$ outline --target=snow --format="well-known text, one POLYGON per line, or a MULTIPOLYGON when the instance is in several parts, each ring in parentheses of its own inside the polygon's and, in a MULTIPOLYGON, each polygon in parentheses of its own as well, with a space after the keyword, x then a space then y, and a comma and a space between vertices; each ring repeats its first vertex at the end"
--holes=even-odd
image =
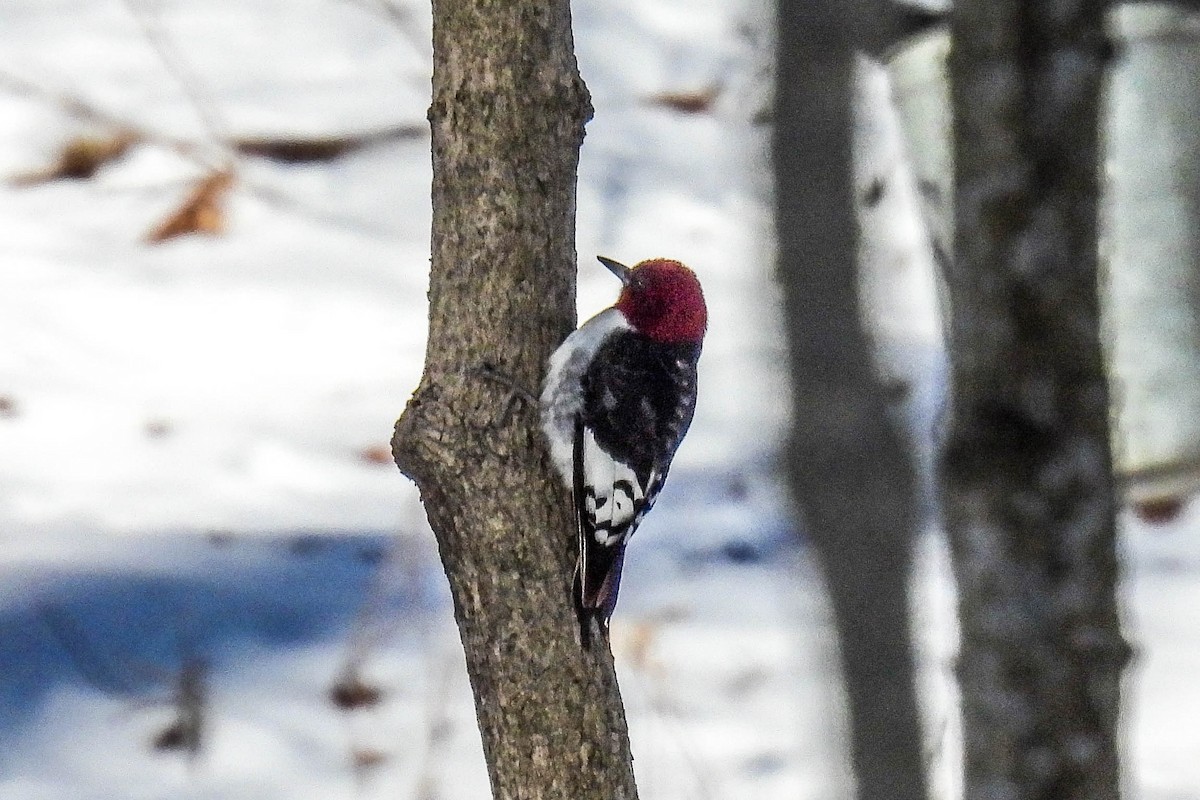
MULTIPOLYGON (((230 156, 215 136, 326 135, 422 124, 429 95, 428 8, 361 0, 128 0, 8 0, 0 38, 0 175, 19 175, 49 163, 67 138, 105 129, 64 109, 65 93, 151 136, 89 180, 0 187, 0 342, 0 552, 0 798, 484 798, 488 789, 463 662, 440 569, 415 491, 379 453, 419 376, 424 350, 429 221, 427 135, 385 140, 327 163, 286 166, 241 156, 224 235, 184 237, 151 247, 141 241, 207 171, 230 156), (198 754, 151 746, 178 715, 185 675, 203 676, 205 725, 198 754), (341 710, 329 698, 336 681, 351 676, 382 692, 380 702, 341 710)), ((574 4, 578 58, 597 110, 583 149, 579 188, 580 318, 610 304, 616 288, 594 258, 678 257, 702 275, 711 312, 696 417, 662 497, 633 542, 613 635, 643 798, 827 798, 847 791, 833 636, 816 569, 795 538, 773 467, 789 414, 770 228, 768 129, 753 120, 766 109, 770 8, 759 1, 583 0, 574 4), (719 88, 709 112, 687 115, 647 101, 652 94, 719 88)), ((1199 791, 1197 696, 1197 513, 1189 508, 1181 520, 1157 530, 1126 519, 1127 610, 1139 657, 1129 684, 1129 769, 1147 800, 1192 797, 1199 791)), ((881 73, 869 71, 864 180, 887 180, 882 203, 865 217, 864 253, 881 268, 871 293, 884 366, 914 385, 907 411, 927 467, 940 406, 942 362, 926 247, 881 73)), ((937 535, 928 537, 915 583, 924 688, 939 798, 956 796, 952 592, 937 535)))

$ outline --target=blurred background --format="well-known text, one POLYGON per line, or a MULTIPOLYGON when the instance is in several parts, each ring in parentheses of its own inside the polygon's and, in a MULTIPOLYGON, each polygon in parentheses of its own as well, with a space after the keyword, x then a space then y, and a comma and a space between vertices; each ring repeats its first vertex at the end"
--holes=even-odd
MULTIPOLYGON (((405 0, 8 0, 0 12, 0 603, 0 796, 7 798, 486 798, 487 779, 447 589, 415 490, 393 467, 387 439, 422 370, 429 244, 429 7, 405 0)), ((773 10, 764 0, 579 0, 573 4, 578 58, 596 109, 582 152, 578 195, 579 313, 583 319, 612 302, 616 287, 594 258, 678 257, 701 274, 711 312, 695 423, 676 460, 671 484, 634 541, 612 634, 643 798, 829 798, 845 791, 841 698, 821 581, 785 500, 775 465, 790 418, 771 225, 770 100, 773 10)), ((860 175, 866 308, 884 371, 907 387, 900 397, 925 473, 925 526, 914 584, 928 757, 937 798, 957 797, 953 602, 929 473, 945 378, 931 246, 887 71, 864 61, 858 93, 860 175)), ((1162 800, 1200 797, 1200 734, 1187 722, 1200 712, 1200 559, 1193 541, 1200 519, 1189 506, 1122 518, 1128 636, 1138 650, 1128 681, 1126 763, 1134 796, 1162 800)))

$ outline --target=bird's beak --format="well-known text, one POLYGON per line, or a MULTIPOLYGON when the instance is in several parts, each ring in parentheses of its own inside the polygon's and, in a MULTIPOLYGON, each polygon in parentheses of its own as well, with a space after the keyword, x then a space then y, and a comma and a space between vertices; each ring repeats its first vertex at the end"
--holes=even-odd
POLYGON ((616 261, 603 256, 597 256, 598 260, 617 277, 625 286, 630 283, 632 271, 630 267, 624 265, 616 261))

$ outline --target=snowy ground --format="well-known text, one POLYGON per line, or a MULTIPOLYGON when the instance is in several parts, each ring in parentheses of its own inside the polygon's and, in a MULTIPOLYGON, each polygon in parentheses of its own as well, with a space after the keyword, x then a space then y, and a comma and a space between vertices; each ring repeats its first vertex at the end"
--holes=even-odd
MULTIPOLYGON (((427 135, 388 140, 326 163, 285 165, 242 155, 227 206, 227 232, 148 245, 142 239, 224 155, 223 137, 341 134, 423 123, 428 91, 428 9, 343 0, 143 1, 8 0, 0 29, 0 175, 20 175, 50 163, 67 138, 106 129, 67 112, 64 94, 153 135, 89 179, 0 188, 0 254, 0 530, 0 798, 63 800, 99 798, 485 798, 486 777, 446 593, 414 492, 379 453, 422 365, 429 232, 427 135), (378 701, 340 709, 329 693, 349 676, 383 692, 378 701), (203 708, 199 751, 169 744, 183 710, 203 708), (182 138, 199 146, 184 156, 169 144, 182 138)), ((591 256, 682 258, 703 276, 712 312, 696 421, 660 503, 638 535, 613 633, 644 798, 824 798, 837 795, 838 690, 830 678, 830 627, 811 562, 794 544, 771 466, 787 416, 768 220, 764 75, 768 22, 760 2, 587 0, 575 4, 578 57, 597 109, 584 149, 579 189, 580 314, 608 304, 615 287, 591 256), (681 113, 653 97, 715 89, 714 101, 703 113, 681 113)), ((1196 734, 1200 559, 1190 541, 1200 524, 1195 514, 1151 532, 1129 523, 1127 586, 1131 635, 1142 650, 1130 684, 1130 773, 1147 800, 1200 798, 1200 735, 1196 734)), ((896 368, 923 379, 914 416, 927 422, 935 405, 937 360, 908 195, 891 191, 866 245, 899 277, 875 298, 896 368)), ((952 797, 954 738, 946 680, 953 651, 948 583, 931 539, 920 578, 925 670, 941 796, 952 797)), ((896 154, 883 147, 869 167, 890 176, 896 154)), ((866 128, 876 143, 889 140, 885 115, 866 128)))

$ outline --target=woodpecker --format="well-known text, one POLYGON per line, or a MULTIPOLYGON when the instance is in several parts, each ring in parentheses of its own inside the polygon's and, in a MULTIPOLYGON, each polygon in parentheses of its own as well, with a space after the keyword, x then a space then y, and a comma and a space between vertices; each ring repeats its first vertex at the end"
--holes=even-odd
POLYGON ((674 455, 690 425, 696 401, 698 361, 707 324, 706 307, 700 283, 693 272, 677 260, 650 259, 629 267, 604 257, 598 258, 623 284, 617 303, 590 319, 568 336, 551 357, 540 401, 542 425, 555 466, 572 493, 579 538, 575 582, 577 610, 583 627, 592 616, 606 628, 616 604, 626 545, 644 516, 651 510, 664 483, 674 455))

